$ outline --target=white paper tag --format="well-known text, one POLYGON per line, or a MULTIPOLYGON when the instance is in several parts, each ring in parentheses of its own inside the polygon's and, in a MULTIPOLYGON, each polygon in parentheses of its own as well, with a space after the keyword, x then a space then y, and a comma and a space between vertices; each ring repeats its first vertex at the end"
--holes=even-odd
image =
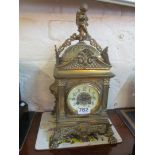
POLYGON ((91 108, 78 108, 78 114, 89 114, 91 110, 89 109, 91 108))

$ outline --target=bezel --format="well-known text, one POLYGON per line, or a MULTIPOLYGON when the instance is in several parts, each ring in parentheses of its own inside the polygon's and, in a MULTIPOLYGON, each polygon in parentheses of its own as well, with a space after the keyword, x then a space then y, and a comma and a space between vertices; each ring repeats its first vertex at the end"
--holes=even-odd
POLYGON ((95 92, 97 92, 99 97, 98 100, 97 104, 96 105, 92 110, 91 108, 91 112, 88 114, 84 114, 84 116, 91 114, 96 114, 98 110, 101 105, 101 95, 102 97, 101 91, 99 87, 93 83, 83 83, 75 85, 68 91, 66 99, 66 103, 67 107, 72 114, 80 115, 82 114, 78 114, 78 111, 73 108, 69 102, 68 95, 69 97, 70 92, 74 89, 76 89, 74 88, 81 85, 85 85, 91 87, 97 91, 95 92))

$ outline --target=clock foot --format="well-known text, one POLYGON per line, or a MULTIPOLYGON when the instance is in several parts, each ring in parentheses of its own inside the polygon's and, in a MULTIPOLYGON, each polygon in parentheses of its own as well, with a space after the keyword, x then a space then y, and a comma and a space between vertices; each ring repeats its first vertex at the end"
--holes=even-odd
POLYGON ((108 124, 107 127, 106 133, 104 134, 107 138, 108 136, 108 142, 111 144, 116 144, 117 143, 117 139, 114 137, 114 135, 111 125, 112 127, 112 124, 108 124))
POLYGON ((109 137, 109 140, 108 140, 110 144, 116 144, 117 143, 117 139, 113 136, 109 137))

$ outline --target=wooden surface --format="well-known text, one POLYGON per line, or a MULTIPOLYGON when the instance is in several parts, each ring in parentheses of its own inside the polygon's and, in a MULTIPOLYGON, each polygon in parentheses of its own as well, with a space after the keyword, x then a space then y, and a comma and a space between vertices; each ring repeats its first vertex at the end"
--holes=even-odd
POLYGON ((36 139, 41 117, 41 113, 36 113, 36 115, 34 117, 32 125, 26 140, 19 154, 20 155, 130 155, 132 152, 132 148, 134 144, 134 138, 127 127, 125 125, 119 117, 114 110, 111 110, 107 112, 111 120, 121 137, 122 137, 123 141, 122 143, 114 145, 106 145, 92 146, 79 148, 65 149, 49 151, 39 151, 35 150, 35 145, 36 139))

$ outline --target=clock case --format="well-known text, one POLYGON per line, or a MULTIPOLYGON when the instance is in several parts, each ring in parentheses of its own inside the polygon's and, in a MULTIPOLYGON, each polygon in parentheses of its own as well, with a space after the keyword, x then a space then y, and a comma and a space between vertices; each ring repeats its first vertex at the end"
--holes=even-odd
POLYGON ((87 6, 82 6, 76 15, 76 23, 78 27, 79 34, 73 33, 58 49, 55 45, 56 62, 54 70, 54 75, 55 81, 50 87, 50 91, 55 97, 55 106, 52 114, 56 114, 56 127, 54 135, 50 140, 49 145, 50 148, 57 148, 60 143, 64 141, 66 137, 73 133, 73 129, 79 135, 87 135, 93 132, 100 132, 99 130, 100 126, 102 129, 101 133, 109 137, 109 143, 116 143, 116 139, 114 138, 110 123, 106 112, 107 106, 108 95, 110 78, 114 77, 114 74, 110 70, 112 66, 111 66, 108 55, 108 46, 102 49, 100 45, 90 36, 87 30, 88 22, 87 24, 88 18, 86 14, 87 6), (80 115, 74 112, 67 107, 67 96, 70 90, 77 85, 87 83, 91 85, 99 90, 99 96, 100 96, 97 108, 86 115, 80 115), (93 126, 92 131, 87 131, 93 126), (72 46, 72 41, 74 43, 72 46), (65 132, 66 130, 67 127, 67 132, 65 132))

